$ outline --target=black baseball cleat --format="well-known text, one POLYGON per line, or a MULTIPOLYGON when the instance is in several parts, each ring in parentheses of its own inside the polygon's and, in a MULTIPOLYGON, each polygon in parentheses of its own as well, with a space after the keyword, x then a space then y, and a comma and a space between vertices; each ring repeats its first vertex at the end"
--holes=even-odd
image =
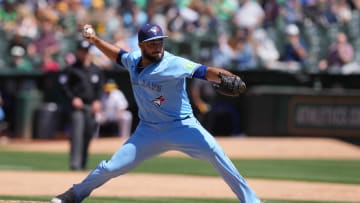
POLYGON ((70 189, 65 192, 59 195, 58 195, 51 200, 50 203, 76 203, 76 197, 73 191, 71 190, 73 189, 70 189))

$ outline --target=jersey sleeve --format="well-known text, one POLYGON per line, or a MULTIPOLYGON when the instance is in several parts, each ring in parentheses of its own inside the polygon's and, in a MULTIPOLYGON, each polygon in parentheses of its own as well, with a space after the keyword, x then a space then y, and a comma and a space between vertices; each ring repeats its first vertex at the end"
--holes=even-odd
POLYGON ((116 62, 117 64, 123 67, 125 67, 125 65, 122 60, 124 55, 127 55, 128 53, 128 52, 122 49, 120 49, 120 50, 117 57, 116 62))
POLYGON ((182 75, 183 76, 188 78, 192 78, 197 69, 203 66, 203 65, 192 61, 181 57, 176 57, 174 64, 176 64, 176 69, 175 69, 177 73, 182 75))
POLYGON ((141 56, 141 55, 140 51, 130 52, 128 52, 124 50, 120 50, 120 51, 118 55, 116 63, 120 65, 126 69, 127 70, 128 70, 138 62, 141 56))

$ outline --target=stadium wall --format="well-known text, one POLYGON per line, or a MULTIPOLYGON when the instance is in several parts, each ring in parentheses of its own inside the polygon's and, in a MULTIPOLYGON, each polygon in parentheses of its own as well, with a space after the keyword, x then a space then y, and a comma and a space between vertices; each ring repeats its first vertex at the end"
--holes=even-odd
MULTIPOLYGON (((252 136, 360 136, 360 84, 359 75, 308 74, 302 73, 297 74, 278 71, 257 71, 236 72, 246 81, 248 88, 247 93, 238 98, 218 96, 217 101, 222 103, 231 104, 240 117, 234 125, 238 132, 252 136)), ((56 126, 58 131, 64 130, 66 104, 58 83, 58 73, 36 73, 32 74, 16 73, 2 73, 0 77, 0 87, 5 103, 5 109, 9 126, 8 130, 13 137, 41 138, 52 138, 53 134, 40 136, 35 134, 48 131, 39 129, 42 125, 39 120, 50 121, 53 116, 53 123, 49 123, 48 126, 56 126), (57 104, 57 110, 53 115, 40 113, 48 110, 42 107, 52 106, 48 104, 57 104), (44 114, 50 119, 42 119, 44 114)), ((128 98, 130 105, 130 109, 136 116, 137 110, 132 93, 128 73, 123 71, 105 71, 106 76, 115 79, 128 98)), ((215 135, 233 135, 229 130, 219 127, 215 135)), ((216 120, 217 126, 228 125, 229 120, 216 120)), ((134 127, 139 120, 134 119, 134 127)))

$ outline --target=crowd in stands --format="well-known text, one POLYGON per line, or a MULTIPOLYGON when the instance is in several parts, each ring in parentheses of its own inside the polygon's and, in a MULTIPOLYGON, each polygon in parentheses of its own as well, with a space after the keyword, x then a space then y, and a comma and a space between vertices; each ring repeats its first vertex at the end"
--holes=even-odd
MULTIPOLYGON (((100 36, 113 43, 127 50, 137 49, 137 28, 146 23, 154 23, 159 24, 170 38, 166 43, 167 50, 207 64, 235 70, 264 69, 294 72, 323 72, 349 74, 360 72, 360 1, 356 0, 120 0, 0 0, 0 71, 40 72, 59 71, 74 62, 74 52, 76 41, 80 39, 79 28, 86 23, 92 24, 100 36)), ((90 50, 92 62, 104 69, 109 69, 115 65, 94 47, 90 50)))

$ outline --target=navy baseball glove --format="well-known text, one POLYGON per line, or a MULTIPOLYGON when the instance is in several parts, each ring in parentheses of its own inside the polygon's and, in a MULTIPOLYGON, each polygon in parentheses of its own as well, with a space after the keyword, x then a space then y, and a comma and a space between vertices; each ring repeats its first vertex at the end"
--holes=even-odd
POLYGON ((213 86, 217 92, 223 95, 230 96, 238 96, 243 93, 244 93, 246 89, 246 85, 245 84, 240 77, 236 76, 230 76, 220 73, 218 75, 221 80, 221 83, 219 84, 213 84, 213 86))

